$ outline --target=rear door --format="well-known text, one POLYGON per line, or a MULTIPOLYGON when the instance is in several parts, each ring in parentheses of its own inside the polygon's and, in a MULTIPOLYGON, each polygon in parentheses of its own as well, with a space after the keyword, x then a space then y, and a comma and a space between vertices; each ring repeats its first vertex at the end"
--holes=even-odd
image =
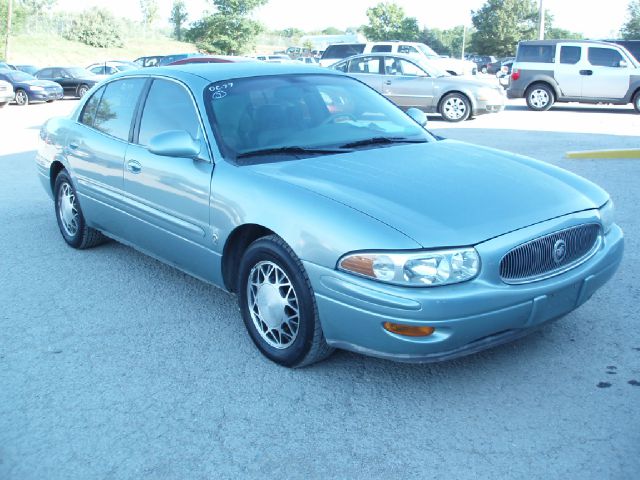
POLYGON ((588 49, 587 59, 588 63, 582 71, 583 75, 583 91, 582 96, 591 99, 620 99, 624 98, 628 91, 630 86, 630 79, 631 71, 628 59, 616 48, 604 46, 589 46, 588 49), (621 64, 626 61, 627 65, 621 64))
POLYGON ((385 73, 383 77, 383 94, 399 106, 404 108, 415 107, 428 111, 432 109, 434 94, 434 79, 417 65, 405 59, 396 57, 385 57, 383 65, 385 73))
POLYGON ((578 44, 558 44, 555 59, 556 63, 555 67, 554 76, 564 97, 578 97, 582 96, 583 80, 584 76, 581 71, 589 68, 587 64, 586 55, 586 48, 578 44))
POLYGON ((151 85, 139 115, 139 125, 134 134, 134 141, 126 151, 124 177, 124 188, 127 199, 127 211, 134 220, 130 234, 134 243, 144 250, 202 278, 211 279, 215 259, 212 253, 213 242, 209 233, 209 209, 210 189, 213 164, 204 135, 199 113, 191 93, 185 85, 173 80, 156 78, 151 85), (201 147, 199 158, 188 158, 161 156, 150 152, 148 147, 152 138, 159 134, 176 130, 186 131, 194 140, 200 141, 201 147))
POLYGON ((95 91, 85 104, 77 120, 78 126, 69 132, 64 153, 71 166, 84 215, 92 225, 122 238, 127 238, 127 230, 122 216, 123 208, 123 172, 124 160, 132 131, 134 113, 146 81, 142 78, 129 78, 111 82, 95 91))

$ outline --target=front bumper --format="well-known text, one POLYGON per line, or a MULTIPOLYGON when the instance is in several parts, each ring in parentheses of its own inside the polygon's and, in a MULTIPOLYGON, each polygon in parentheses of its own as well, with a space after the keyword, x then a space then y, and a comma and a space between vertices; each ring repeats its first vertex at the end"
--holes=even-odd
POLYGON ((30 101, 43 101, 58 100, 63 98, 63 91, 54 91, 50 92, 44 91, 29 91, 28 96, 29 94, 30 101))
POLYGON ((7 91, 4 91, 0 92, 0 103, 10 102, 14 100, 15 94, 12 92, 7 91))
POLYGON ((326 340, 332 346, 378 357, 410 362, 429 362, 446 360, 466 355, 519 338, 547 323, 568 314, 589 299, 593 293, 612 277, 621 261, 623 252, 623 233, 615 224, 605 237, 598 252, 585 263, 567 272, 545 280, 521 285, 508 285, 501 281, 498 274, 498 264, 504 253, 523 241, 583 223, 599 221, 594 210, 552 220, 495 238, 476 246, 482 260, 482 270, 476 279, 462 284, 431 288, 414 288, 386 285, 306 262, 305 266, 314 289, 320 318, 326 340), (386 331, 382 325, 387 321, 415 326, 432 326, 436 331, 426 338, 405 337, 386 331))
POLYGON ((476 105, 474 111, 474 115, 478 115, 490 113, 497 113, 503 111, 505 108, 506 102, 506 98, 504 94, 497 94, 486 100, 476 100, 476 105))

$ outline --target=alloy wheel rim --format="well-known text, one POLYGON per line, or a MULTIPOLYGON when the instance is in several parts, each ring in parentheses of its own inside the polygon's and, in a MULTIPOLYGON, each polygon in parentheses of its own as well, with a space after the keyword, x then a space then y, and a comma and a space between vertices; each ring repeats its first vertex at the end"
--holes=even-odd
POLYGON ((460 119, 466 112, 466 106, 464 102, 458 97, 454 97, 446 101, 444 105, 444 110, 445 114, 448 118, 455 119, 460 119))
POLYGON ((547 105, 549 101, 549 97, 548 93, 544 90, 541 89, 537 89, 532 92, 531 97, 531 103, 537 108, 542 108, 547 105))
POLYGON ((76 198, 72 188, 67 182, 66 182, 61 185, 58 201, 58 211, 60 220, 63 227, 68 236, 73 237, 77 234, 79 225, 79 215, 76 202, 76 198))
POLYGON ((297 337, 299 329, 300 319, 298 298, 294 288, 288 276, 277 264, 269 261, 260 261, 250 271, 247 283, 247 299, 249 311, 254 325, 261 338, 271 346, 280 350, 290 347, 297 337))
POLYGON ((79 97, 81 98, 85 95, 88 90, 86 87, 81 87, 79 90, 79 97))
POLYGON ((25 92, 21 91, 20 91, 16 93, 16 101, 19 105, 23 105, 26 103, 27 97, 25 92))

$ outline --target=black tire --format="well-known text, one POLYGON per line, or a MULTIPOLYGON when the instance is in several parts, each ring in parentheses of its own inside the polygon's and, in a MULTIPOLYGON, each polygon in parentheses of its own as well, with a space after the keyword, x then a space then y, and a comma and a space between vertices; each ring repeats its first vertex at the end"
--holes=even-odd
POLYGON ((488 70, 486 66, 483 66, 481 70, 481 73, 486 74, 488 73, 488 70))
POLYGON ((536 111, 544 111, 549 110, 555 101, 555 94, 551 88, 545 84, 540 83, 532 85, 528 88, 525 95, 527 104, 530 109, 536 111))
POLYGON ((55 101, 52 99, 48 99, 50 100, 46 100, 46 103, 51 103, 55 101))
POLYGON ((472 108, 469 99, 463 94, 455 92, 454 93, 450 93, 444 96, 441 101, 439 107, 439 112, 446 121, 457 123, 468 119, 472 113, 472 108))
POLYGON ((84 249, 96 246, 104 242, 107 238, 99 231, 87 226, 78 200, 75 188, 69 176, 66 171, 62 170, 56 178, 54 189, 54 198, 55 212, 58 225, 63 238, 68 245, 77 249, 84 249), (74 217, 76 225, 75 230, 65 226, 63 219, 65 214, 61 213, 63 210, 64 194, 65 188, 73 196, 72 205, 75 212, 74 217))
POLYGON ((81 98, 86 94, 89 89, 89 88, 87 85, 83 84, 79 86, 77 90, 77 97, 80 98, 81 98))
POLYGON ((310 282, 302 264, 290 247, 276 234, 255 240, 247 249, 240 263, 237 288, 238 302, 245 326, 253 342, 265 356, 276 363, 288 367, 303 367, 324 359, 333 352, 333 348, 326 343, 318 316, 316 303, 310 282), (284 301, 287 296, 286 303, 275 308, 280 313, 280 307, 285 315, 288 308, 294 318, 297 317, 297 331, 289 327, 288 323, 282 322, 277 314, 275 321, 280 322, 276 330, 267 326, 269 312, 261 313, 258 300, 250 307, 250 296, 255 295, 256 300, 260 298, 261 290, 267 285, 267 289, 279 296, 279 300, 284 301), (292 288, 280 286, 276 288, 270 282, 274 279, 280 285, 276 277, 270 275, 263 275, 263 283, 250 294, 252 276, 257 275, 258 281, 263 268, 279 267, 280 282, 284 282, 292 288), (297 307, 298 315, 294 315, 292 305, 297 307), (269 344, 280 341, 280 348, 269 344), (258 319, 264 314, 265 322, 258 319), (282 345, 284 339, 291 343, 282 345))
POLYGON ((634 108, 637 113, 640 113, 640 90, 636 92, 633 98, 633 104, 634 108))
POLYGON ((28 95, 25 90, 21 89, 17 89, 15 92, 15 101, 17 105, 21 106, 25 106, 29 104, 29 100, 28 95))
POLYGON ((0 102, 0 108, 2 108, 6 106, 8 102, 0 102))

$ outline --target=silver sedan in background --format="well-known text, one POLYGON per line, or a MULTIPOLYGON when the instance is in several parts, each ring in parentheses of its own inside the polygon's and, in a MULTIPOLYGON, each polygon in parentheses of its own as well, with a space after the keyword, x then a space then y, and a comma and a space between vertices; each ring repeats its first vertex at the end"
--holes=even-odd
POLYGON ((452 122, 460 122, 477 115, 502 111, 505 105, 506 98, 502 88, 498 85, 486 81, 450 75, 429 62, 408 55, 379 53, 355 55, 332 65, 331 68, 341 71, 365 83, 387 97, 400 107, 404 109, 415 107, 427 113, 440 113, 445 120, 452 122))

